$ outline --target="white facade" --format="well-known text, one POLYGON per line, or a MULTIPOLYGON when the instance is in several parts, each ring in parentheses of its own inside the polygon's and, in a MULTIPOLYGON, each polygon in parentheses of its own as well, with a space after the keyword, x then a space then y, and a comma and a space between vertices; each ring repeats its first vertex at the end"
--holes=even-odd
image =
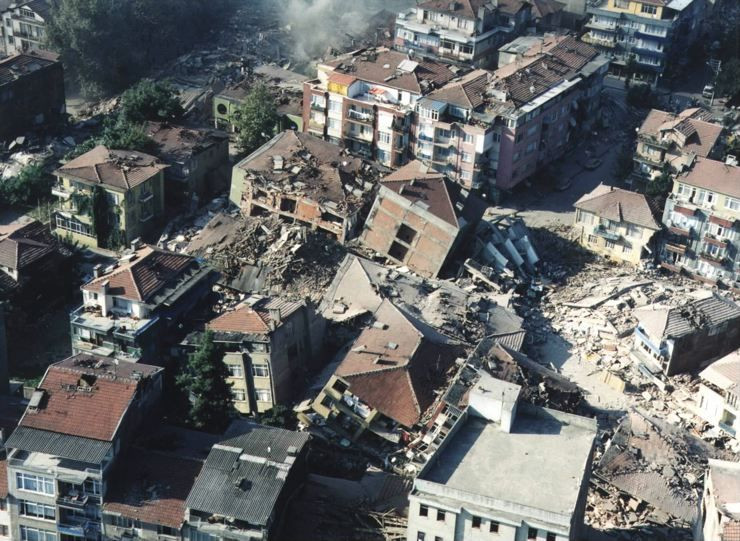
POLYGON ((694 541, 721 541, 730 539, 729 532, 737 529, 740 525, 740 497, 738 497, 740 482, 740 463, 710 459, 708 472, 705 479, 705 485, 701 503, 701 521, 697 521, 694 530, 694 541))
POLYGON ((740 351, 736 351, 719 360, 712 364, 699 374, 702 381, 696 399, 696 413, 703 419, 713 425, 720 428, 737 439, 740 439, 740 383, 737 376, 740 372, 740 351))
POLYGON ((27 50, 43 48, 46 33, 45 24, 43 17, 29 8, 28 3, 19 2, 13 5, 0 15, 2 26, 2 44, 5 54, 10 55, 18 54, 27 50))
MULTIPOLYGON (((10 516, 7 499, 0 498, 0 541, 10 541, 11 537, 10 536, 11 531, 10 516)), ((6 467, 5 463, 1 461, 0 467, 6 467)))

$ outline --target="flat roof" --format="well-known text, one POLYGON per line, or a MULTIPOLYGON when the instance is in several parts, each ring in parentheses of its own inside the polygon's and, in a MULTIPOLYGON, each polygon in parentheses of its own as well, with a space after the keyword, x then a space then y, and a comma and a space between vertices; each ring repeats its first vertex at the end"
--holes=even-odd
POLYGON ((418 478, 460 491, 528 506, 555 513, 572 513, 575 508, 596 433, 596 421, 543 408, 520 404, 511 433, 504 432, 498 424, 471 415, 436 459, 434 465, 418 478))

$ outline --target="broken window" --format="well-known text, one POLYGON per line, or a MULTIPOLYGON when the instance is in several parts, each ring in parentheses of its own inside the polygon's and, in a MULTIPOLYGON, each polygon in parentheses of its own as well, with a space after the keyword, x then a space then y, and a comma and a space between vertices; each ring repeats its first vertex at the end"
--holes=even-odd
POLYGON ((348 385, 342 381, 338 379, 337 379, 332 386, 333 389, 340 393, 340 394, 345 392, 348 388, 348 385))
POLYGON ((417 232, 413 229, 405 224, 401 224, 397 232, 396 237, 397 238, 402 241, 409 244, 413 241, 415 237, 417 232))
POLYGON ((499 523, 496 521, 490 521, 489 527, 489 531, 492 533, 498 533, 499 529, 499 523))
POLYGON ((320 404, 324 407, 328 409, 331 409, 334 403, 334 401, 327 395, 326 394, 322 400, 321 400, 320 404))
POLYGON ((472 527, 475 529, 480 529, 482 520, 481 517, 475 516, 473 516, 472 519, 472 527))
POLYGON ((393 242, 388 253, 390 257, 391 257, 399 261, 404 261, 408 252, 408 248, 396 242, 393 242))
POLYGON ((445 511, 439 510, 437 510, 437 518, 436 516, 437 521, 445 521, 445 511))
POLYGON ((296 206, 296 200, 288 198, 281 198, 280 205, 280 210, 287 212, 295 212, 296 206))
POLYGON ((323 211, 320 218, 324 221, 332 223, 339 225, 343 224, 344 220, 342 217, 327 211, 323 211))
POLYGON ((428 517, 429 512, 429 508, 427 505, 421 504, 420 503, 419 512, 419 516, 424 517, 428 517))

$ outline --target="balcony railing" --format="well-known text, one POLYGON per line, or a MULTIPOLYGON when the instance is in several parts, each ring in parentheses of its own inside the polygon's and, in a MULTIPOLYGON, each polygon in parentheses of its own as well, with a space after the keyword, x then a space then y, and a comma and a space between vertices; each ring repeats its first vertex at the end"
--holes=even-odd
POLYGON ((141 203, 144 203, 149 201, 153 199, 155 197, 154 196, 153 192, 146 191, 148 192, 142 192, 139 199, 141 203))
POLYGON ((593 233, 606 239, 607 240, 615 242, 621 240, 621 235, 617 231, 608 229, 601 225, 599 225, 594 228, 593 233))
POLYGON ((374 116, 373 114, 359 111, 354 109, 349 109, 347 112, 347 117, 349 119, 366 123, 372 123, 374 116))
POLYGON ((52 195, 66 200, 70 198, 72 194, 70 190, 63 185, 59 184, 52 185, 51 191, 52 195))
POLYGON ((326 105, 324 104, 319 103, 315 102, 311 102, 310 108, 313 110, 320 111, 325 111, 326 109, 326 105))

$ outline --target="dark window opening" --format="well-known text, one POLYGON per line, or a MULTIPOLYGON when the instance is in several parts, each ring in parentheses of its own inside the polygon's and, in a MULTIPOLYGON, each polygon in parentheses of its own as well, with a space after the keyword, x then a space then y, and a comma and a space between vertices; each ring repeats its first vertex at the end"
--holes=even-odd
POLYGON ((270 212, 266 209, 260 206, 256 205, 252 205, 250 213, 250 216, 266 216, 270 214, 270 212))
POLYGON ((475 516, 473 516, 472 519, 472 527, 476 529, 480 529, 482 520, 481 521, 481 517, 475 516))
POLYGON ((287 212, 295 212, 296 206, 296 200, 287 198, 282 198, 280 202, 280 210, 287 212))
POLYGON ((227 114, 228 110, 226 106, 222 103, 220 104, 218 104, 217 109, 218 113, 222 115, 223 115, 227 114))
POLYGON ((528 535, 527 539, 536 539, 537 537, 537 529, 535 528, 529 528, 528 531, 528 535))
POLYGON ((428 517, 429 509, 427 505, 425 505, 421 504, 419 510, 419 515, 423 517, 428 517))
POLYGON ((348 385, 342 381, 338 379, 337 379, 332 386, 332 388, 340 393, 344 393, 348 388, 348 385))
POLYGON ((417 232, 413 229, 405 224, 401 224, 397 232, 396 237, 397 238, 402 241, 410 244, 416 236, 417 232))
POLYGON ((408 248, 396 242, 393 242, 389 251, 389 256, 399 261, 404 261, 408 252, 408 248))
POLYGON ((321 217, 322 220, 328 222, 335 224, 340 225, 344 223, 344 219, 338 215, 328 212, 322 212, 321 217))
POLYGON ((444 521, 445 519, 445 512, 441 510, 438 510, 437 513, 437 521, 444 521))
POLYGON ((330 409, 333 406, 334 402, 331 398, 331 397, 325 395, 323 399, 320 401, 321 405, 325 407, 330 409))
POLYGON ((556 534, 547 532, 546 541, 556 541, 556 534))
POLYGON ((492 533, 498 533, 499 529, 499 523, 495 521, 491 521, 489 527, 489 531, 492 533))

